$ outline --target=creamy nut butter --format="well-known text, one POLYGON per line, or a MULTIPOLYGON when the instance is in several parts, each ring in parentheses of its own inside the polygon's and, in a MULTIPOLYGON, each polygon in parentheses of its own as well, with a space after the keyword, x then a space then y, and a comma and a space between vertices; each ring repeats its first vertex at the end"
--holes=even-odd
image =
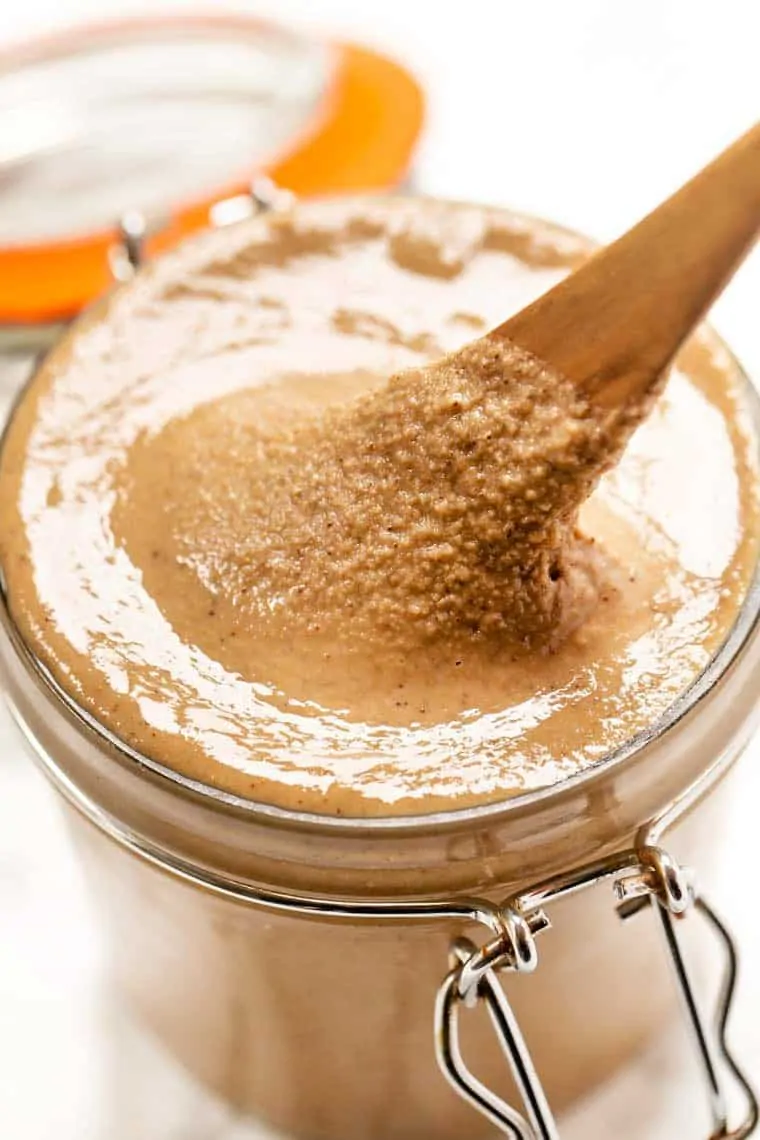
POLYGON ((754 463, 737 371, 706 333, 689 348, 659 401, 614 468, 628 429, 594 412, 566 381, 515 347, 477 339, 553 283, 588 252, 584 242, 549 225, 478 207, 397 200, 301 205, 293 216, 263 219, 202 237, 164 258, 99 306, 48 358, 20 403, 4 446, 0 476, 0 548, 10 607, 25 640, 79 704, 135 749, 186 776, 259 802, 319 813, 363 817, 439 811, 503 799, 577 774, 653 723, 701 672, 735 620, 754 564, 754 463), (472 368, 418 369, 473 340, 472 368))

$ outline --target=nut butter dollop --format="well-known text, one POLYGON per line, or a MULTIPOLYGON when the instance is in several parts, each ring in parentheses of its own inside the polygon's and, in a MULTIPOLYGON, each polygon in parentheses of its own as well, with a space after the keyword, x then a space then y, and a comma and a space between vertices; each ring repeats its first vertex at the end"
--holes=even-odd
POLYGON ((11 609, 24 637, 72 696, 114 732, 154 761, 205 783, 280 806, 356 816, 441 810, 510 796, 578 772, 653 722, 701 671, 735 619, 755 562, 755 468, 740 379, 722 347, 706 332, 690 347, 647 423, 638 430, 623 458, 587 498, 603 469, 616 459, 625 434, 595 413, 565 380, 514 346, 476 338, 544 290, 588 252, 582 240, 502 211, 400 199, 306 204, 289 217, 262 219, 199 238, 155 264, 85 318, 44 364, 14 415, 0 469, 0 552, 11 609), (471 368, 445 355, 473 340, 471 368))
MULTIPOLYGON (((513 345, 484 338, 426 367, 405 370, 379 389, 314 418, 294 416, 285 431, 252 422, 235 493, 194 508, 193 524, 184 534, 186 557, 216 594, 224 594, 262 630, 306 636, 327 632, 344 655, 358 642, 372 642, 377 653, 391 645, 413 651, 423 642, 466 646, 474 638, 500 637, 502 651, 509 639, 527 645, 558 644, 591 604, 596 567, 586 539, 576 533, 575 516, 599 474, 619 450, 615 423, 630 416, 592 409, 567 381, 513 345), (221 516, 228 541, 219 543, 221 516)), ((171 451, 181 455, 185 425, 176 429, 171 451)), ((125 532, 138 524, 134 512, 125 532)), ((137 462, 153 462, 145 452, 137 462)))

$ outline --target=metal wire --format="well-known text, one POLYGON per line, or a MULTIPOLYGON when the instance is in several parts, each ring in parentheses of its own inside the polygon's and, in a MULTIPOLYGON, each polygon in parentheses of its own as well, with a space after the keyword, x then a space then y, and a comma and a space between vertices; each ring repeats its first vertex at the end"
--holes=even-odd
POLYGON ((718 1068, 718 1055, 717 1042, 713 1039, 703 1018, 689 976, 676 930, 674 917, 665 904, 653 897, 653 908, 658 917, 681 999, 704 1075, 708 1093, 708 1100, 713 1122, 712 1137, 723 1137, 727 1135, 728 1125, 728 1107, 718 1068))
POLYGON ((501 912, 510 919, 503 924, 507 934, 500 951, 494 940, 482 948, 460 938, 454 945, 455 964, 440 987, 435 1009, 435 1043, 439 1066, 453 1088, 512 1140, 559 1140, 558 1130, 527 1046, 496 972, 517 972, 536 968, 537 952, 525 944, 549 924, 543 910, 530 912, 526 909, 538 901, 542 907, 613 877, 615 892, 622 901, 621 918, 648 903, 657 914, 706 1083, 713 1127, 709 1140, 745 1140, 757 1129, 759 1114, 758 1102, 747 1078, 732 1055, 727 1042, 727 1027, 737 980, 739 954, 730 933, 705 900, 695 895, 686 872, 664 850, 650 846, 551 880, 510 901, 501 912), (461 1053, 458 1030, 460 1007, 484 1002, 518 1088, 525 1113, 525 1117, 486 1086, 470 1071, 461 1053), (691 908, 704 917, 719 936, 725 953, 725 964, 713 1030, 708 1026, 700 1010, 676 932, 677 919, 691 908), (743 1120, 734 1130, 729 1129, 727 1092, 721 1061, 745 1096, 746 1112, 743 1120))
POLYGON ((755 1132, 760 1121, 760 1108, 756 1094, 734 1057, 727 1040, 728 1025, 738 978, 738 951, 735 941, 726 926, 713 909, 703 898, 697 898, 695 906, 709 923, 721 942, 725 952, 727 964, 716 1009, 715 1020, 715 1034, 720 1055, 742 1092, 747 1102, 747 1114, 744 1122, 737 1128, 727 1134, 729 1140, 744 1140, 755 1132))
POLYGON ((435 1012, 435 1046, 438 1063, 456 1091, 503 1133, 515 1140, 559 1140, 553 1117, 512 1009, 491 968, 484 971, 478 985, 478 996, 484 1002, 522 1098, 529 1121, 474 1076, 464 1061, 459 1042, 459 1008, 467 1002, 460 992, 460 971, 477 952, 477 947, 470 940, 462 938, 454 944, 453 953, 456 963, 440 988, 437 996, 435 1012))

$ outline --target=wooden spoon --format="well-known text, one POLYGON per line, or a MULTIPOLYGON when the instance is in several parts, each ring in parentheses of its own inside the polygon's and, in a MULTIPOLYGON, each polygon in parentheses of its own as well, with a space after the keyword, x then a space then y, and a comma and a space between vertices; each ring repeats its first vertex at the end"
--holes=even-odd
POLYGON ((760 126, 759 122, 682 188, 619 239, 599 252, 580 269, 488 335, 507 338, 549 363, 584 390, 594 401, 608 407, 622 406, 646 395, 673 359, 680 346, 725 285, 755 241, 760 230, 760 126))

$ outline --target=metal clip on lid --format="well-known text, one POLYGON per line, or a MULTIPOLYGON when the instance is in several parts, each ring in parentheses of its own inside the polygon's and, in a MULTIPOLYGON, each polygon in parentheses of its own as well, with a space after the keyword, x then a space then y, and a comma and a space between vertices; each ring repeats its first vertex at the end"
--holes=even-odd
POLYGON ((743 1140, 753 1133, 758 1123, 758 1100, 729 1050, 726 1033, 737 978, 738 956, 733 938, 711 907, 695 891, 685 871, 660 847, 644 846, 641 850, 588 866, 568 876, 557 877, 509 901, 501 910, 502 934, 480 948, 464 937, 453 944, 451 969, 438 991, 435 1012, 435 1043, 439 1066, 456 1091, 512 1140, 559 1140, 559 1134, 539 1077, 497 972, 532 972, 539 964, 534 936, 551 926, 543 907, 611 878, 620 917, 626 920, 646 907, 654 910, 663 931, 669 957, 708 1088, 712 1125, 710 1140, 743 1140), (459 1013, 462 1006, 472 1007, 481 1000, 485 1005, 523 1101, 524 1116, 476 1078, 463 1059, 459 1041, 459 1013), (676 920, 693 911, 703 916, 721 941, 726 962, 713 1028, 707 1025, 699 1009, 676 929, 676 920), (742 1123, 730 1130, 723 1069, 727 1069, 744 1094, 747 1109, 742 1123))
MULTIPOLYGON (((269 177, 261 175, 251 182, 247 193, 218 201, 209 209, 209 221, 215 228, 227 225, 273 209, 285 209, 293 200, 293 195, 288 191, 277 186, 269 177)), ((127 282, 145 260, 145 245, 147 237, 161 228, 161 219, 150 222, 140 210, 131 210, 121 216, 118 229, 118 239, 109 251, 109 266, 114 279, 119 282, 127 282)))

